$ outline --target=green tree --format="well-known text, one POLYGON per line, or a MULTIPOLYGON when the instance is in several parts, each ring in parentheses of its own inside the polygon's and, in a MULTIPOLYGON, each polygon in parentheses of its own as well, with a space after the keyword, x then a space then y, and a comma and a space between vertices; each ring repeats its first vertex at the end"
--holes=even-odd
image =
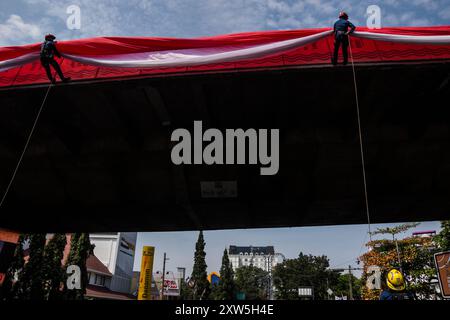
MULTIPOLYGON (((407 224, 391 228, 378 229, 374 234, 388 234, 392 236, 392 239, 384 239, 372 240, 365 245, 371 249, 360 257, 364 267, 363 271, 362 282, 365 283, 368 277, 367 268, 370 266, 378 266, 383 274, 382 281, 382 287, 385 283, 385 279, 384 275, 392 268, 401 269, 402 272, 407 282, 407 291, 411 292, 419 299, 428 299, 435 293, 431 283, 436 280, 436 273, 433 259, 433 255, 436 251, 436 247, 433 238, 429 237, 424 238, 420 237, 408 237, 401 239, 397 239, 396 235, 409 229, 418 224, 407 224)), ((363 299, 377 300, 381 292, 381 289, 369 289, 364 285, 361 290, 363 299)))
POLYGON ((350 275, 349 273, 344 273, 346 274, 340 274, 336 282, 331 288, 334 296, 340 296, 338 297, 345 296, 349 297, 349 278, 351 277, 352 288, 352 292, 353 298, 358 300, 361 299, 361 280, 353 275, 354 274, 350 275))
POLYGON ((450 220, 446 221, 441 221, 441 228, 442 228, 438 235, 434 238, 437 244, 440 251, 446 251, 450 250, 450 220))
POLYGON ((66 234, 62 233, 57 233, 53 235, 53 236, 45 247, 44 254, 43 272, 45 281, 45 286, 46 298, 49 300, 61 299, 62 297, 61 285, 64 284, 65 277, 65 273, 62 265, 62 261, 64 253, 64 249, 67 242, 66 238, 66 234))
POLYGON ((406 223, 394 227, 380 228, 370 234, 375 235, 379 234, 382 235, 388 234, 392 236, 392 242, 395 246, 397 255, 397 268, 401 269, 402 267, 402 262, 400 258, 400 254, 399 249, 397 237, 398 234, 403 233, 410 229, 417 227, 420 223, 406 223))
POLYGON ((80 268, 81 274, 81 289, 65 290, 66 298, 72 300, 83 300, 86 293, 86 288, 88 280, 87 277, 86 261, 89 255, 93 253, 94 246, 90 243, 89 234, 87 233, 74 233, 71 237, 71 246, 66 266, 76 265, 80 268))
POLYGON ((257 267, 251 265, 249 266, 243 266, 236 269, 235 276, 235 283, 237 291, 245 293, 246 300, 254 300, 267 299, 267 295, 269 282, 269 273, 257 267))
POLYGON ((23 297, 23 293, 22 291, 23 287, 17 279, 19 278, 23 271, 25 263, 24 256, 24 245, 28 242, 29 234, 20 234, 16 248, 14 254, 13 260, 10 266, 7 271, 4 283, 2 287, 3 299, 14 299, 23 297))
POLYGON ((38 233, 34 234, 29 234, 28 241, 29 246, 28 251, 28 259, 18 277, 18 281, 21 294, 20 298, 24 299, 43 300, 45 297, 44 283, 45 281, 43 269, 44 255, 44 250, 46 242, 46 233, 38 233))
POLYGON ((187 282, 183 280, 182 282, 181 280, 180 289, 180 296, 181 300, 192 300, 193 298, 193 289, 190 287, 189 286, 187 282))
POLYGON ((300 299, 298 295, 298 288, 303 286, 308 287, 313 287, 315 299, 324 300, 328 297, 327 291, 328 287, 327 284, 331 286, 335 285, 339 276, 338 272, 329 270, 329 261, 326 256, 319 256, 307 255, 300 253, 297 259, 289 259, 276 266, 273 273, 273 283, 277 289, 276 296, 279 299, 287 299, 291 300, 300 299))
POLYGON ((222 264, 220 270, 220 280, 214 291, 214 299, 221 300, 230 300, 234 298, 235 291, 235 287, 234 274, 232 266, 229 260, 228 253, 225 248, 222 259, 222 264))
POLYGON ((210 291, 210 285, 207 279, 207 267, 205 259, 206 255, 205 250, 205 243, 202 230, 200 231, 196 245, 196 248, 194 258, 194 264, 192 274, 190 279, 194 282, 193 295, 193 300, 204 299, 208 299, 210 291))

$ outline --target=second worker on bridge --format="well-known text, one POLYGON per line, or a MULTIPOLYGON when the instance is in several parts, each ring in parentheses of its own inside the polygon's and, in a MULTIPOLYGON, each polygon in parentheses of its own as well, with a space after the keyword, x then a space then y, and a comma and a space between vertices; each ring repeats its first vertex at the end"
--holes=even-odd
POLYGON ((348 53, 349 39, 348 35, 352 33, 356 28, 348 19, 348 15, 344 12, 340 12, 339 16, 339 20, 336 21, 334 25, 334 49, 333 56, 331 60, 332 64, 336 65, 338 61, 338 54, 339 48, 342 44, 343 63, 345 66, 348 62, 348 53))

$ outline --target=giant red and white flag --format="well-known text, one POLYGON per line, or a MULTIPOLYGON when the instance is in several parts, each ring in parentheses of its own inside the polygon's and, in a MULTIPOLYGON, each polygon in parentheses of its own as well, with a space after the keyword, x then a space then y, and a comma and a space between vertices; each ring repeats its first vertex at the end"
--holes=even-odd
MULTIPOLYGON (((105 75, 116 76, 124 76, 134 74, 143 74, 205 70, 235 69, 259 67, 329 63, 333 44, 332 29, 317 29, 254 32, 190 39, 143 37, 105 37, 64 41, 58 42, 57 47, 64 57, 63 70, 69 70, 69 76, 82 79, 105 75)), ((444 27, 429 27, 387 28, 376 30, 359 29, 351 36, 352 53, 355 62, 372 61, 450 59, 450 26, 444 27)), ((34 83, 43 71, 38 65, 40 44, 0 48, 0 86, 10 84, 13 77, 15 82, 26 82, 27 75, 34 74, 34 83)))

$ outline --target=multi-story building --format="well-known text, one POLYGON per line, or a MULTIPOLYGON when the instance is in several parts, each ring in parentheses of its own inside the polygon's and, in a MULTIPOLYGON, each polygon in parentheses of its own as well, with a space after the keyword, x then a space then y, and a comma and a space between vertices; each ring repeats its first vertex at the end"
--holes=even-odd
POLYGON ((278 264, 284 261, 284 256, 280 253, 276 253, 273 246, 238 246, 230 245, 228 251, 229 258, 231 263, 234 271, 241 266, 248 266, 252 265, 259 268, 271 273, 272 268, 278 264))
POLYGON ((131 287, 133 275, 133 267, 136 241, 137 237, 137 233, 133 232, 117 232, 113 233, 90 233, 90 242, 94 245, 94 256, 106 267, 110 274, 104 274, 104 280, 101 280, 103 275, 98 275, 99 281, 104 281, 108 288, 113 291, 127 294, 131 293, 131 287))

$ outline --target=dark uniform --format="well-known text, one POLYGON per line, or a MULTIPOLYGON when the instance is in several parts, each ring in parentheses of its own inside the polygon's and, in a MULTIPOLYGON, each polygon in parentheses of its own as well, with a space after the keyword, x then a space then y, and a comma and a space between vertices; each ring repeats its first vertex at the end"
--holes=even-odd
POLYGON ((415 300, 414 297, 414 295, 408 292, 392 292, 388 290, 384 290, 380 295, 380 300, 415 300))
POLYGON ((346 18, 341 18, 335 22, 334 27, 334 34, 335 38, 334 47, 334 51, 332 61, 333 64, 336 65, 338 60, 338 54, 339 48, 342 44, 343 63, 345 66, 348 62, 348 51, 349 39, 347 33, 350 27, 350 34, 354 31, 356 27, 350 22, 346 18))
POLYGON ((69 78, 65 78, 60 67, 58 63, 54 58, 54 56, 61 57, 59 51, 57 50, 55 42, 52 40, 45 40, 45 42, 41 45, 40 58, 42 66, 45 68, 47 76, 52 83, 55 82, 53 78, 50 68, 50 64, 58 74, 61 80, 65 82, 71 79, 69 78))

